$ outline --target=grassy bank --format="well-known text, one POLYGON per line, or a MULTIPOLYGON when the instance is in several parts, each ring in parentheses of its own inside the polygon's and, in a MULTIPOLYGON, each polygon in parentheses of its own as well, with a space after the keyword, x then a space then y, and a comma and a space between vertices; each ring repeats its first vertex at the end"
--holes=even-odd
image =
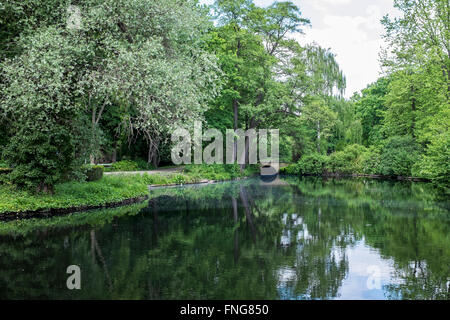
POLYGON ((142 175, 142 179, 149 185, 168 185, 179 184, 198 183, 206 180, 211 181, 226 181, 251 176, 257 173, 259 169, 257 166, 248 166, 242 173, 237 165, 187 165, 182 173, 178 173, 169 175, 161 175, 155 174, 151 175, 147 174, 142 175))
POLYGON ((231 180, 252 175, 257 172, 257 167, 251 166, 241 173, 237 166, 219 165, 205 165, 195 166, 186 166, 185 172, 168 175, 153 174, 104 176, 101 180, 92 182, 69 182, 55 185, 55 194, 36 194, 23 190, 19 190, 9 185, 0 185, 0 214, 15 213, 23 213, 52 210, 81 208, 80 210, 89 208, 106 206, 110 204, 119 204, 127 200, 141 198, 149 195, 148 185, 166 185, 196 183, 206 180, 219 181, 231 180))
POLYGON ((94 206, 102 206, 111 203, 117 203, 129 199, 136 198, 148 195, 148 190, 147 186, 143 180, 132 177, 122 176, 119 177, 105 176, 101 180, 93 182, 69 182, 55 185, 55 192, 53 195, 43 194, 34 194, 30 192, 22 190, 18 190, 11 186, 5 185, 0 185, 0 214, 10 212, 19 212, 36 211, 50 209, 61 209, 77 207, 94 206))

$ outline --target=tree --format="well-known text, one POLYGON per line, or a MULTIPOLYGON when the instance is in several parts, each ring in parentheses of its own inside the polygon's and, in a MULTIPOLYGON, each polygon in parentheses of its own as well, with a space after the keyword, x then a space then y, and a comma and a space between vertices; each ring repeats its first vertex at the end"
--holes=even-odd
MULTIPOLYGON (((148 161, 157 164, 159 144, 168 131, 174 128, 201 118, 208 100, 215 95, 217 74, 215 57, 205 52, 202 36, 210 26, 205 13, 197 7, 195 1, 184 2, 181 6, 177 1, 123 1, 100 2, 94 10, 90 10, 91 2, 86 5, 83 17, 83 27, 86 31, 80 40, 88 42, 92 48, 91 62, 86 68, 83 79, 86 93, 83 103, 91 113, 93 150, 99 150, 97 134, 99 122, 105 109, 109 107, 126 107, 128 115, 123 118, 124 125, 129 135, 142 134, 148 143, 148 161), (102 25, 98 24, 98 16, 102 17, 102 25)), ((96 157, 92 153, 91 163, 96 157)))
MULTIPOLYGON (((279 58, 280 53, 289 33, 300 32, 301 27, 308 24, 309 20, 302 18, 299 8, 290 2, 276 2, 267 8, 256 7, 252 1, 240 0, 222 0, 215 3, 214 8, 220 26, 218 36, 222 44, 216 47, 221 48, 217 51, 227 78, 226 88, 221 99, 223 104, 227 103, 232 107, 234 119, 234 129, 242 128, 251 129, 256 128, 266 121, 281 106, 270 99, 271 91, 277 88, 275 76, 273 69, 279 58)), ((248 153, 248 141, 247 139, 245 155, 248 153)))
POLYGON ((30 35, 38 29, 53 25, 65 25, 66 21, 66 11, 71 2, 67 0, 4 0, 0 5, 0 61, 6 58, 11 58, 22 52, 24 48, 20 46, 18 41, 21 36, 30 35))
POLYGON ((361 122, 362 128, 362 143, 367 147, 370 145, 377 144, 384 139, 383 130, 386 107, 385 97, 388 92, 388 88, 390 81, 390 77, 383 77, 378 79, 375 83, 371 84, 366 88, 361 91, 361 94, 356 94, 351 98, 354 101, 357 115, 361 122))
POLYGON ((75 101, 80 91, 78 74, 73 71, 76 66, 76 62, 82 60, 86 52, 75 47, 59 30, 51 27, 23 40, 24 54, 12 60, 7 60, 2 69, 2 77, 5 81, 1 88, 1 111, 6 115, 12 136, 3 154, 14 170, 11 174, 11 180, 18 185, 33 188, 38 191, 52 192, 54 184, 71 171, 74 160, 75 150, 74 127, 77 123, 73 120, 80 114, 75 101))
POLYGON ((450 47, 449 43, 450 29, 449 19, 450 13, 450 5, 448 1, 434 0, 395 0, 394 5, 404 14, 398 18, 390 19, 387 15, 382 21, 386 29, 385 37, 388 42, 390 50, 382 57, 382 63, 391 74, 393 80, 389 86, 389 91, 386 96, 385 130, 387 135, 409 135, 422 146, 425 153, 422 157, 422 161, 415 166, 414 173, 436 180, 446 180, 446 169, 440 165, 442 159, 437 158, 436 150, 442 150, 442 143, 448 140, 447 134, 450 120, 448 110, 450 106, 449 98, 450 90, 450 47), (441 167, 430 167, 435 165, 441 167))
POLYGON ((444 0, 394 0, 394 6, 402 12, 403 16, 391 20, 389 16, 385 16, 382 21, 386 29, 386 33, 385 38, 388 42, 391 54, 386 54, 382 60, 383 64, 391 70, 405 70, 426 65, 426 61, 434 60, 439 63, 441 70, 441 75, 445 84, 445 89, 449 94, 450 90, 450 25, 449 21, 450 3, 444 0))
POLYGON ((302 111, 303 119, 308 122, 308 124, 314 128, 316 135, 317 153, 321 154, 324 149, 322 147, 323 141, 327 139, 331 134, 331 129, 335 122, 337 118, 337 114, 334 112, 326 105, 324 100, 315 98, 309 103, 308 103, 302 111))
POLYGON ((420 149, 411 136, 393 136, 388 138, 382 150, 381 157, 380 170, 382 174, 390 176, 398 176, 411 177, 413 165, 419 160, 420 149))
POLYGON ((75 28, 68 28, 64 20, 72 14, 63 5, 55 8, 63 18, 51 26, 44 25, 19 35, 18 54, 2 62, 1 111, 12 124, 11 137, 4 156, 13 166, 12 180, 18 184, 30 187, 37 186, 38 191, 51 191, 53 185, 73 170, 75 158, 82 161, 90 154, 90 161, 94 162, 101 148, 101 121, 105 111, 111 108, 120 109, 121 127, 131 136, 138 134, 144 135, 149 145, 149 161, 156 162, 159 142, 172 129, 178 126, 187 126, 196 119, 201 119, 209 100, 217 93, 217 82, 219 71, 216 66, 216 58, 204 50, 204 35, 211 26, 205 11, 199 8, 196 1, 187 1, 180 5, 177 0, 137 1, 128 0, 114 1, 87 0, 78 2, 82 22, 75 28), (79 133, 86 134, 85 125, 90 121, 89 138, 77 137, 79 133), (82 150, 76 149, 77 141, 84 141, 83 145, 77 144, 82 150))

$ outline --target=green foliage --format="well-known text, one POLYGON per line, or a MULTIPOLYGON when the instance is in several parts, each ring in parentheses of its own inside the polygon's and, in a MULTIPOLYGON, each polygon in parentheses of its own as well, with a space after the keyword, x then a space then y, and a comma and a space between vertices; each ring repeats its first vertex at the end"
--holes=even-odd
POLYGON ((10 168, 6 168, 0 167, 0 175, 8 174, 12 172, 12 169, 10 168))
POLYGON ((189 175, 193 177, 197 177, 202 179, 215 180, 221 181, 222 180, 228 180, 251 175, 257 172, 257 166, 247 166, 243 173, 240 170, 239 165, 227 165, 214 164, 210 165, 189 165, 185 167, 184 172, 189 175))
POLYGON ((71 1, 63 0, 9 0, 1 2, 0 9, 0 60, 19 54, 23 50, 17 40, 21 34, 27 34, 39 28, 57 24, 65 24, 67 7, 71 1))
MULTIPOLYGON (((82 0, 75 3, 65 0, 13 1, 0 5, 0 149, 12 172, 1 179, 30 190, 52 192, 55 184, 72 179, 81 179, 79 169, 82 163, 111 162, 124 159, 106 171, 125 171, 148 170, 170 161, 170 133, 177 127, 191 128, 194 120, 204 120, 207 128, 216 128, 223 132, 231 128, 280 128, 280 154, 283 161, 301 162, 283 170, 299 174, 316 174, 320 173, 410 175, 430 179, 438 183, 448 184, 448 146, 450 54, 448 46, 448 5, 438 0, 411 1, 395 0, 393 5, 403 13, 396 19, 384 18, 385 38, 392 50, 383 53, 381 60, 388 74, 367 87, 349 101, 342 98, 346 85, 346 79, 332 52, 316 45, 302 45, 286 35, 301 32, 311 23, 291 1, 277 2, 261 8, 251 0, 218 0, 210 9, 199 6, 197 1, 159 0, 82 0), (74 13, 67 8, 70 4, 78 6, 81 16, 79 29, 68 28, 67 19, 74 13), (409 141, 399 141, 395 136, 411 136, 409 141)), ((240 177, 236 168, 211 167, 188 169, 192 179, 204 176, 217 180, 240 177)), ((181 183, 185 177, 171 177, 181 183)))
POLYGON ((412 167, 419 159, 419 147, 415 142, 411 136, 395 136, 387 139, 383 148, 382 147, 380 162, 380 171, 383 175, 394 176, 403 176, 408 177, 412 175, 412 167))
POLYGON ((139 164, 133 161, 129 160, 121 160, 123 161, 115 162, 112 166, 112 171, 137 171, 139 168, 139 164))
POLYGON ((363 172, 362 173, 370 175, 379 175, 380 173, 380 163, 381 159, 380 151, 375 147, 372 146, 360 155, 361 163, 363 172))
POLYGON ((424 177, 438 183, 439 185, 448 187, 450 183, 450 131, 448 131, 436 136, 428 147, 425 154, 421 158, 416 166, 413 167, 413 173, 415 176, 424 177))
POLYGON ((292 175, 298 175, 300 174, 298 165, 296 164, 290 164, 290 165, 286 167, 280 168, 280 172, 281 174, 292 175))
POLYGON ((149 163, 146 161, 142 159, 135 159, 134 161, 136 164, 139 170, 151 170, 155 169, 154 165, 149 163))
POLYGON ((9 139, 3 154, 15 169, 10 178, 16 185, 51 192, 53 185, 65 179, 82 162, 89 157, 92 164, 106 151, 112 152, 120 147, 119 141, 110 141, 122 137, 134 138, 138 135, 157 151, 162 136, 174 128, 200 118, 210 98, 216 94, 217 70, 215 57, 204 50, 202 36, 211 25, 204 11, 199 8, 194 1, 180 2, 175 0, 115 1, 77 1, 76 6, 80 9, 81 23, 78 29, 68 28, 66 22, 71 14, 68 9, 69 1, 38 0, 35 5, 28 1, 0 6, 2 13, 2 44, 14 45, 14 54, 1 52, 1 57, 11 55, 11 59, 1 60, 0 113, 3 134, 3 121, 7 121, 9 139), (103 115, 108 115, 108 124, 101 121, 103 115), (7 25, 4 34, 3 23, 7 25))
POLYGON ((367 153, 367 149, 363 146, 355 144, 356 145, 350 145, 344 148, 344 150, 336 152, 330 155, 329 160, 327 165, 330 172, 340 174, 360 174, 364 173, 363 160, 363 154, 367 153))
POLYGON ((84 165, 82 169, 84 174, 86 175, 86 181, 90 182, 99 180, 103 177, 104 167, 99 165, 84 165))
POLYGON ((299 161, 297 165, 298 167, 298 171, 300 175, 321 175, 326 172, 326 168, 328 164, 328 157, 324 155, 316 153, 303 156, 299 161))
POLYGON ((0 185, 0 214, 4 212, 19 212, 41 210, 52 208, 66 208, 90 206, 101 206, 111 203, 120 202, 124 200, 148 195, 148 188, 146 183, 141 179, 134 176, 105 176, 101 180, 92 182, 69 182, 55 185, 54 195, 42 194, 35 194, 25 190, 18 190, 12 186, 0 185))
POLYGON ((337 119, 337 114, 329 108, 326 102, 322 99, 317 98, 313 98, 306 106, 303 110, 303 119, 311 129, 311 130, 315 131, 315 137, 317 149, 317 153, 322 154, 325 148, 323 147, 331 133, 332 128, 337 119))
POLYGON ((142 176, 143 181, 148 185, 167 185, 171 184, 170 180, 170 176, 157 174, 150 174, 144 173, 142 176))
POLYGON ((384 130, 389 137, 400 135, 412 136, 411 146, 406 146, 396 139, 401 145, 397 156, 394 151, 384 150, 387 156, 382 156, 382 171, 388 174, 409 174, 413 163, 413 174, 440 183, 448 182, 447 152, 448 144, 448 124, 450 120, 449 112, 450 82, 450 49, 448 45, 448 18, 450 10, 448 2, 437 0, 426 0, 414 2, 407 0, 394 0, 394 6, 402 13, 398 18, 392 19, 388 15, 382 21, 386 30, 385 38, 389 44, 389 51, 382 56, 382 63, 391 74, 392 81, 389 86, 385 98, 386 106, 384 130), (418 150, 417 143, 424 147, 418 150), (388 159, 390 154, 395 159, 388 159), (442 154, 438 155, 438 149, 442 154))
POLYGON ((123 172, 130 171, 144 171, 151 170, 155 169, 154 165, 147 162, 147 161, 140 159, 137 159, 133 160, 122 160, 114 163, 110 166, 109 167, 105 167, 105 172, 118 172, 125 171, 123 172))
POLYGON ((49 28, 36 33, 33 37, 23 39, 24 54, 2 65, 2 75, 5 80, 0 87, 1 93, 1 111, 13 120, 9 123, 12 136, 7 146, 3 151, 3 155, 15 170, 10 174, 11 181, 19 186, 37 190, 51 192, 54 184, 61 180, 71 171, 75 159, 74 120, 78 114, 75 103, 78 77, 72 71, 83 52, 74 47, 70 40, 66 39, 61 32, 53 28, 49 28))
POLYGON ((362 129, 362 144, 367 147, 371 145, 378 144, 383 138, 383 131, 384 115, 386 108, 385 97, 388 91, 388 86, 390 82, 390 79, 385 77, 379 79, 374 83, 370 85, 365 89, 362 90, 361 95, 355 94, 352 98, 355 104, 357 116, 361 123, 362 129))

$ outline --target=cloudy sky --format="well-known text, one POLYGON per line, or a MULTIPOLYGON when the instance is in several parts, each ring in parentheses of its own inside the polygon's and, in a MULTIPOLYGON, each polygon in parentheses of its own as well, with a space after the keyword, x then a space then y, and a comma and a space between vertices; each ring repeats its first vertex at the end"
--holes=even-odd
MULTIPOLYGON (((337 56, 337 61, 347 77, 347 84, 346 97, 350 97, 354 92, 359 91, 378 78, 380 70, 378 58, 380 47, 384 45, 381 37, 383 30, 380 20, 386 14, 394 15, 397 13, 393 7, 393 0, 292 0, 302 11, 303 16, 310 19, 312 27, 305 29, 305 35, 296 36, 299 42, 303 44, 315 42, 321 46, 332 50, 337 56)), ((254 3, 260 6, 266 6, 271 4, 274 0, 254 0, 254 3)), ((214 0, 202 0, 203 3, 211 4, 214 0)))

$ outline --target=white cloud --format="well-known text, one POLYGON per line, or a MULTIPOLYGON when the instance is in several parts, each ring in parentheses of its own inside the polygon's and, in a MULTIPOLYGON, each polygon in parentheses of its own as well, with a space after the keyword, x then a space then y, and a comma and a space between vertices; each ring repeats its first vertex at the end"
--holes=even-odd
POLYGON ((350 97, 355 91, 359 91, 378 78, 380 73, 380 68, 378 59, 380 50, 384 43, 381 37, 384 31, 380 21, 385 14, 394 12, 391 1, 383 0, 304 0, 295 2, 301 7, 304 15, 312 19, 312 28, 305 31, 306 36, 295 36, 303 44, 315 42, 326 48, 330 48, 337 56, 336 58, 347 78, 347 85, 346 96, 350 97))
MULTIPOLYGON (((323 47, 328 48, 338 56, 336 58, 347 78, 347 85, 346 96, 350 97, 356 91, 360 91, 379 77, 380 69, 378 58, 380 50, 384 43, 381 37, 384 31, 380 21, 385 14, 396 14, 392 0, 292 0, 300 8, 303 16, 311 19, 312 27, 305 30, 305 35, 299 35, 295 36, 301 44, 305 44, 315 42, 323 47)), ((269 6, 273 0, 254 0, 254 3, 260 6, 269 6)), ((203 0, 203 2, 212 2, 212 0, 203 0)))

